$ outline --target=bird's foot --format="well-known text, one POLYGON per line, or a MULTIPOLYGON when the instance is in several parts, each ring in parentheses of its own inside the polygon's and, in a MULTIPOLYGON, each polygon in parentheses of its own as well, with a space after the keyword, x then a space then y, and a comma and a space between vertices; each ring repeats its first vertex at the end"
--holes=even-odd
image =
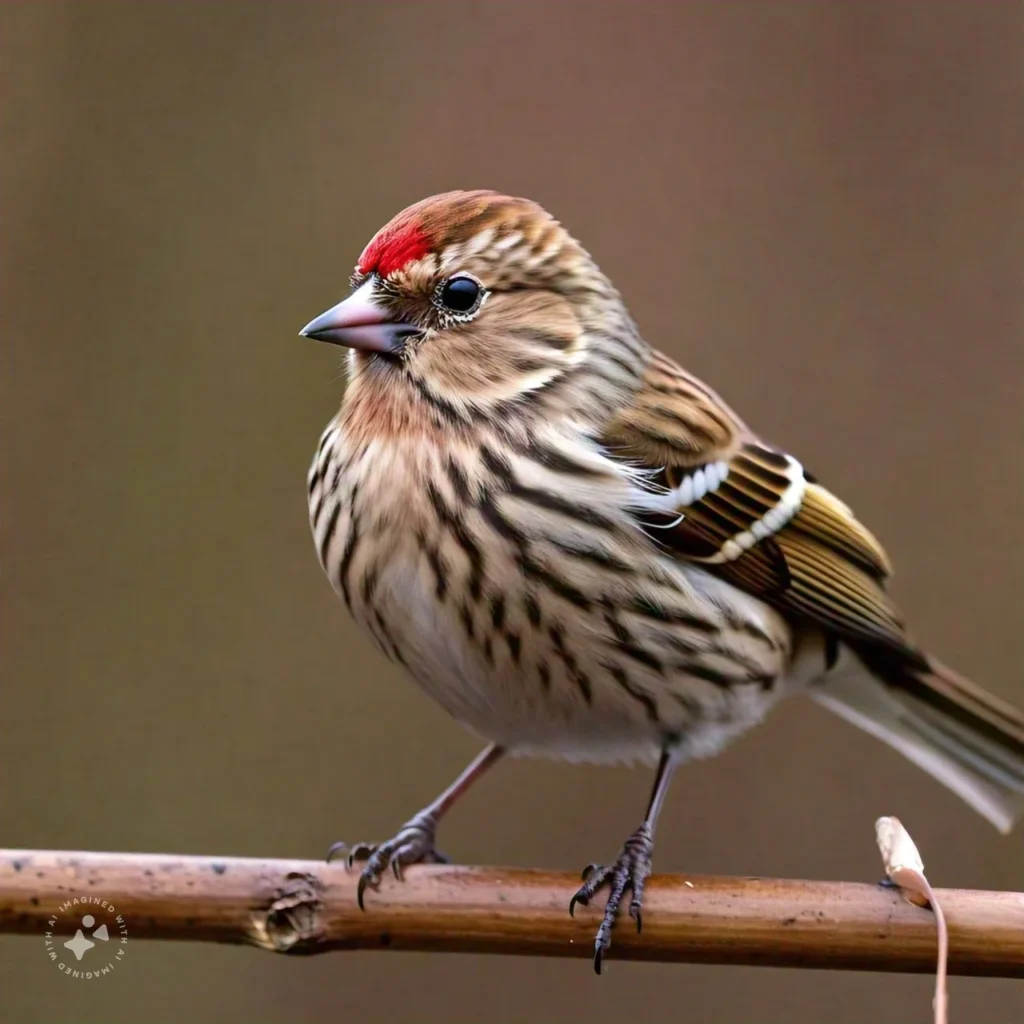
POLYGON ((364 861, 357 888, 357 901, 360 909, 364 909, 364 894, 367 887, 378 889, 383 871, 390 867, 396 879, 402 880, 402 869, 408 865, 418 863, 449 863, 450 859, 435 848, 436 816, 424 810, 405 823, 394 837, 382 843, 358 843, 350 848, 343 842, 336 842, 328 849, 327 861, 344 858, 347 869, 351 869, 356 861, 364 861))
POLYGON ((619 907, 627 888, 633 892, 628 912, 635 922, 638 933, 642 930, 642 906, 645 883, 651 869, 653 842, 650 828, 645 822, 627 840, 614 863, 608 866, 591 865, 583 871, 584 883, 571 899, 569 908, 571 916, 577 904, 587 905, 599 890, 606 886, 610 889, 603 919, 595 938, 594 970, 600 975, 604 956, 611 945, 611 934, 619 907))

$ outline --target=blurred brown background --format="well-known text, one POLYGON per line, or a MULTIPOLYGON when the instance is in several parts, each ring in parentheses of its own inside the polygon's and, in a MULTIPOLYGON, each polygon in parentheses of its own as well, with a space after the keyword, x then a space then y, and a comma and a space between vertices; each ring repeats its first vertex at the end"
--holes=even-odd
MULTIPOLYGON (((883 537, 900 566, 895 588, 920 636, 946 659, 1016 702, 1024 702, 1021 529, 1024 206, 1024 70, 1020 4, 421 3, 116 5, 93 2, 2 7, 3 357, 3 736, 2 845, 318 857, 335 838, 383 838, 446 784, 478 746, 357 635, 319 570, 307 528, 303 478, 318 435, 340 398, 339 351, 296 338, 299 326, 343 295, 348 270, 372 232, 408 202, 450 188, 489 186, 540 200, 578 235, 622 288, 648 337, 716 385, 751 421, 833 485, 883 537)), ((353 953, 294 962, 236 948, 137 942, 119 975, 86 984, 59 976, 36 939, 0 941, 0 1016, 9 1021, 274 1021, 518 1022, 643 1020, 893 1022, 927 1019, 929 979, 618 963, 600 980, 585 962, 353 953)), ((871 824, 880 813, 899 813, 916 835, 936 884, 1024 889, 1022 834, 1005 839, 910 765, 814 706, 793 703, 721 758, 680 772, 659 836, 657 869, 875 880, 880 871, 871 824)), ((498 768, 444 824, 441 846, 466 861, 571 868, 612 855, 642 813, 649 773, 518 761, 498 768)), ((1010 982, 957 980, 952 987, 956 1020, 1008 1024, 1024 1015, 1024 989, 1010 982)))

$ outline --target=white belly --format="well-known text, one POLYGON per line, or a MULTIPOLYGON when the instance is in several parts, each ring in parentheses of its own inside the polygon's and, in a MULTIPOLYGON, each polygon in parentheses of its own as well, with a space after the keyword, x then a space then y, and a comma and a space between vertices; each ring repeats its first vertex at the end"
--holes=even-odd
POLYGON ((417 443, 370 443, 355 453, 345 453, 343 436, 330 427, 310 475, 310 507, 315 539, 327 574, 356 619, 388 656, 402 663, 427 693, 473 731, 518 752, 590 760, 652 760, 669 743, 684 756, 707 756, 759 720, 782 694, 793 651, 791 627, 768 606, 695 567, 669 558, 639 529, 627 510, 637 496, 637 484, 620 465, 579 442, 572 455, 595 466, 570 494, 541 467, 525 459, 512 466, 516 479, 532 492, 502 491, 474 449, 460 452, 461 478, 451 479, 451 450, 417 443), (575 501, 585 514, 571 515, 557 501, 575 501))
MULTIPOLYGON (((486 603, 470 608, 473 636, 467 631, 466 612, 457 600, 438 601, 435 582, 426 565, 410 553, 396 554, 376 590, 375 602, 405 665, 421 687, 459 721, 485 739, 502 744, 515 753, 588 761, 640 761, 654 764, 668 739, 676 744, 681 758, 710 756, 761 719, 786 690, 778 674, 783 668, 781 651, 770 683, 759 681, 726 686, 689 675, 683 668, 659 671, 616 652, 620 646, 599 619, 572 608, 552 608, 554 601, 541 601, 543 618, 538 627, 513 606, 525 604, 525 592, 505 585, 505 629, 496 632, 486 603), (553 616, 561 635, 559 649, 544 622, 553 616), (629 690, 613 674, 610 663, 628 672, 629 690)), ((711 591, 726 586, 696 569, 686 574, 711 591)), ((774 614, 767 609, 762 619, 766 629, 778 627, 774 614)), ((657 637, 647 637, 648 648, 660 650, 657 637)), ((752 601, 750 612, 759 617, 763 607, 752 601)), ((715 654, 708 652, 703 664, 716 665, 715 654)), ((686 642, 708 639, 689 637, 686 642)))

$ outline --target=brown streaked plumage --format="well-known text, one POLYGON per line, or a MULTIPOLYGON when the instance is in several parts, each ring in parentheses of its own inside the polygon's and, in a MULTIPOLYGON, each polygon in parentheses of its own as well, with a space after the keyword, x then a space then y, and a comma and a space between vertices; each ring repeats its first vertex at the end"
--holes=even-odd
POLYGON ((310 515, 320 560, 357 622, 449 712, 492 744, 452 787, 389 842, 352 851, 366 860, 359 890, 377 885, 383 867, 439 858, 433 842, 436 823, 467 785, 505 751, 594 760, 639 759, 660 766, 647 815, 611 866, 593 871, 572 902, 587 902, 606 884, 611 892, 595 948, 598 970, 625 889, 638 925, 658 813, 676 764, 715 753, 787 693, 806 691, 852 722, 886 740, 1006 830, 1024 805, 1024 716, 918 650, 884 587, 891 568, 884 550, 845 505, 807 474, 796 459, 759 439, 715 393, 644 342, 616 290, 575 240, 537 204, 487 191, 433 196, 404 211, 372 239, 357 263, 352 296, 309 324, 302 333, 350 346, 350 381, 341 410, 324 434, 309 476, 310 515))

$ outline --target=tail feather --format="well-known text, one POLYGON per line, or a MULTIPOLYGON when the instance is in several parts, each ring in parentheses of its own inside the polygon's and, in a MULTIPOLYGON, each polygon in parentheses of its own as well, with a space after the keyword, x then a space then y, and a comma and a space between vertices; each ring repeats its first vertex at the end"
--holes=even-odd
POLYGON ((932 659, 913 653, 872 650, 858 651, 859 662, 871 672, 841 662, 822 687, 814 691, 814 698, 832 711, 890 745, 957 794, 1005 834, 1024 812, 1024 714, 932 659))

